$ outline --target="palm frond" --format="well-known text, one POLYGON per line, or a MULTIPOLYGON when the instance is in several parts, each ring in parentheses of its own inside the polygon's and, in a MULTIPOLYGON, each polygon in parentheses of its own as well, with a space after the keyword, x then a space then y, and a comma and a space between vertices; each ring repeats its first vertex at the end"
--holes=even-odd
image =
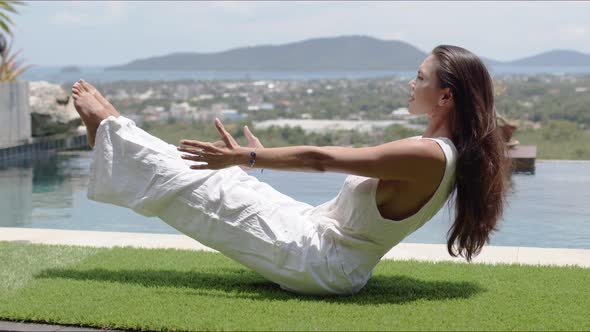
POLYGON ((33 65, 30 65, 30 64, 23 67, 17 69, 13 72, 11 76, 13 82, 16 78, 22 74, 27 70, 33 66, 33 65))
POLYGON ((0 9, 16 14, 17 12, 15 8, 6 1, 0 1, 0 9))
POLYGON ((10 64, 10 63, 14 63, 14 61, 19 54, 22 50, 20 50, 16 52, 17 53, 3 55, 3 58, 7 58, 6 62, 10 64))
POLYGON ((0 0, 0 29, 9 35, 12 35, 12 30, 11 32, 10 26, 14 26, 14 23, 6 13, 6 12, 14 14, 18 14, 18 12, 15 8, 16 5, 27 5, 23 1, 13 0, 0 0))
POLYGON ((25 1, 13 0, 3 0, 1 1, 0 2, 0 9, 16 14, 18 13, 15 8, 15 5, 27 5, 23 2, 25 1))
POLYGON ((7 22, 11 24, 15 24, 14 23, 10 18, 8 15, 1 11, 0 12, 0 19, 7 22))
POLYGON ((10 35, 11 33, 11 31, 7 24, 2 20, 0 20, 0 28, 6 33, 10 35))
POLYGON ((32 66, 30 65, 23 66, 23 61, 18 58, 22 50, 19 50, 13 53, 12 50, 12 39, 10 43, 1 55, 0 64, 0 81, 15 81, 17 77, 22 74, 32 66))

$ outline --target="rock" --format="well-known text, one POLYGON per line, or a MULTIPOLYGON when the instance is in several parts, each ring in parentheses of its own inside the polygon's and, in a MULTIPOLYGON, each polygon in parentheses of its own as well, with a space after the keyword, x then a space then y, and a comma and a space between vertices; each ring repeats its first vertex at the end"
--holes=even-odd
POLYGON ((36 137, 64 133, 75 133, 82 122, 73 105, 73 100, 69 94, 59 85, 43 81, 36 82, 30 82, 30 90, 29 97, 31 117, 31 128, 32 136, 36 137))

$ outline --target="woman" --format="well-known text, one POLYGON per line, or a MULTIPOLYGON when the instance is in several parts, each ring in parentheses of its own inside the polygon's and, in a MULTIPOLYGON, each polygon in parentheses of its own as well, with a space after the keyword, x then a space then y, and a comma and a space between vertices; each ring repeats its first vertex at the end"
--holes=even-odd
POLYGON ((504 200, 506 167, 503 144, 497 130, 491 78, 480 58, 463 48, 443 45, 435 48, 420 66, 417 77, 410 82, 409 112, 413 114, 427 114, 429 122, 424 135, 364 148, 302 146, 263 148, 249 130, 245 129, 249 142, 248 147, 240 147, 216 118, 215 125, 222 139, 214 143, 183 139, 181 148, 169 145, 137 128, 133 122, 123 117, 88 83, 80 81, 72 87, 75 105, 88 129, 89 144, 94 146, 93 161, 88 193, 90 199, 128 207, 146 216, 157 216, 180 231, 248 267, 287 290, 308 294, 351 294, 359 291, 368 281, 374 268, 384 254, 434 216, 454 190, 456 216, 448 235, 448 251, 453 256, 462 255, 469 261, 481 251, 501 215, 504 200), (296 171, 340 172, 349 174, 338 195, 331 200, 315 207, 292 199, 246 173, 242 168, 254 167, 296 171))

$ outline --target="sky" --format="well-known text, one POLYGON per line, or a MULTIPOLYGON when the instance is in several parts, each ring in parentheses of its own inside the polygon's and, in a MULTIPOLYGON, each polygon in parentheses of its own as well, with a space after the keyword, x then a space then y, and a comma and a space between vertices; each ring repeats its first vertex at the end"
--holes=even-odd
POLYGON ((274 44, 279 45, 313 38, 358 35, 368 36, 385 40, 398 40, 406 42, 427 53, 439 44, 451 44, 464 47, 481 56, 502 61, 514 60, 555 49, 568 49, 590 54, 590 1, 572 2, 503 2, 467 2, 427 1, 423 2, 313 1, 258 2, 148 1, 25 1, 27 5, 19 8, 19 14, 11 16, 14 22, 14 47, 22 50, 22 56, 26 63, 41 66, 101 66, 123 64, 136 59, 179 52, 210 53, 239 47, 274 44))

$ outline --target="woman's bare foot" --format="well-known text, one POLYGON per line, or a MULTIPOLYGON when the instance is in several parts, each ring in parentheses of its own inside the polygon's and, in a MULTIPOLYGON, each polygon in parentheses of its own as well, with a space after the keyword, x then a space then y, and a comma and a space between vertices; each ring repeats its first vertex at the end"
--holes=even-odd
POLYGON ((81 79, 78 82, 81 86, 84 89, 94 95, 99 102, 109 111, 110 115, 112 115, 116 117, 120 116, 120 114, 109 101, 105 98, 103 96, 94 86, 87 82, 81 79))
POLYGON ((79 83, 75 83, 72 89, 72 94, 74 102, 74 106, 82 119, 87 129, 87 134, 88 144, 92 147, 94 146, 97 129, 101 121, 111 115, 110 111, 98 101, 96 97, 79 83))

